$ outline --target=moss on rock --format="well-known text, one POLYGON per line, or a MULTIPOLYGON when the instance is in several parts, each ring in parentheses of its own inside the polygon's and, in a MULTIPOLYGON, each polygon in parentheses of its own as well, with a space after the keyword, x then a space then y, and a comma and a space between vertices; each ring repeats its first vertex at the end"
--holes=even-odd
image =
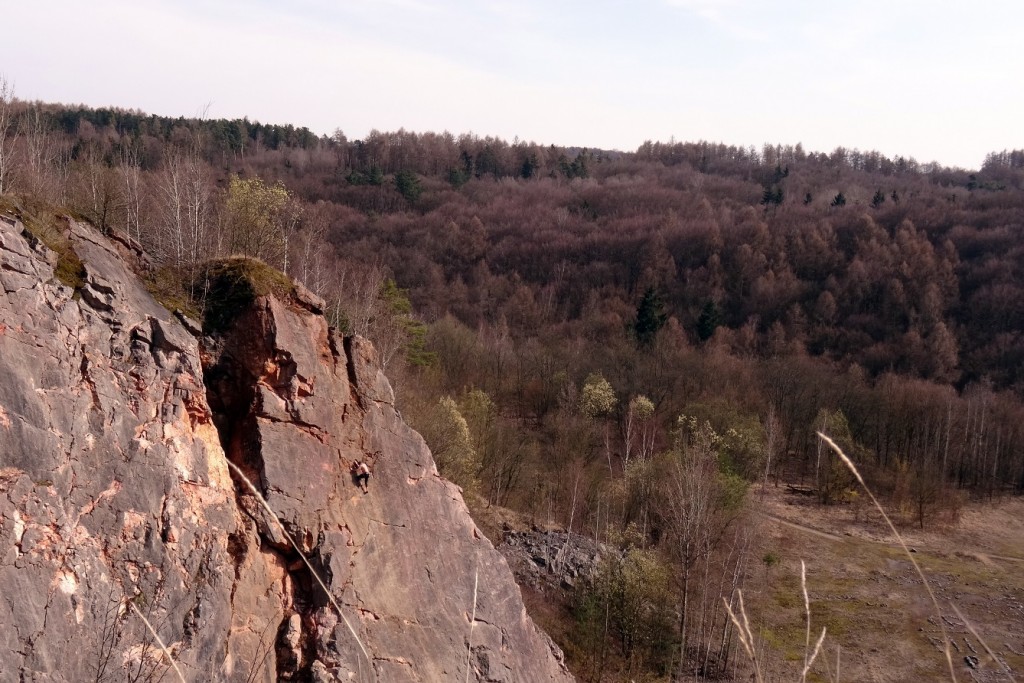
POLYGON ((247 257, 233 257, 207 262, 200 275, 201 285, 197 290, 204 292, 203 327, 205 333, 217 333, 225 331, 239 314, 248 308, 258 297, 272 295, 282 300, 289 300, 295 293, 295 285, 288 276, 260 260, 247 257))

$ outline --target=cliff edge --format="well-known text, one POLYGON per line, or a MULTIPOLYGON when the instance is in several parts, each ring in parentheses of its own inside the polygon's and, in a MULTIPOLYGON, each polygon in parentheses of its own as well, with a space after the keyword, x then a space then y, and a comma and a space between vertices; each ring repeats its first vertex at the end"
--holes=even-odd
POLYGON ((0 617, 0 681, 252 681, 572 681, 557 648, 529 619, 507 564, 471 520, 458 488, 439 476, 427 446, 395 410, 393 393, 366 339, 339 336, 318 312, 323 303, 299 288, 261 292, 230 267, 218 327, 202 335, 196 324, 159 306, 132 271, 139 253, 72 220, 65 220, 61 236, 82 264, 73 287, 54 278, 60 258, 10 216, 0 216, 0 617), (348 468, 355 461, 369 461, 373 470, 367 494, 358 488, 348 468), (271 515, 237 472, 245 474, 275 514, 271 515))

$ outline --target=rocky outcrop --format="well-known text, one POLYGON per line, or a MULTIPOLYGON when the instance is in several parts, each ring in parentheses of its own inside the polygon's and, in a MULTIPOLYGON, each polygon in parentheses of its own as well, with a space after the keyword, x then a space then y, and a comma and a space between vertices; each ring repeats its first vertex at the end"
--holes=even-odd
POLYGON ((499 550, 508 562, 520 585, 527 585, 539 591, 555 590, 561 592, 572 590, 595 575, 603 558, 616 552, 590 538, 562 531, 540 530, 520 531, 508 530, 504 534, 499 550))
POLYGON ((256 298, 218 338, 197 339, 195 325, 157 304, 132 272, 127 248, 69 220, 65 236, 84 265, 83 283, 76 291, 54 280, 55 254, 29 236, 15 219, 1 218, 0 228, 0 589, 0 681, 65 681, 176 680, 167 653, 186 681, 570 681, 558 650, 527 616, 507 564, 472 522, 458 488, 440 477, 423 440, 401 420, 371 344, 330 330, 309 293, 256 298), (366 459, 374 468, 367 494, 355 487, 348 465, 366 459), (229 470, 228 459, 249 478, 274 514, 229 470))

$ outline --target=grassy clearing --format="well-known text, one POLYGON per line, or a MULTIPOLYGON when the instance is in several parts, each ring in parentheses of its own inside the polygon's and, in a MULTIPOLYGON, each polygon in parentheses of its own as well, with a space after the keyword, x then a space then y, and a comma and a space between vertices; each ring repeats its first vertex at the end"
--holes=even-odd
POLYGON ((1014 680, 1000 671, 1001 665, 987 656, 978 635, 1013 672, 1024 671, 1024 640, 1024 564, 987 556, 987 552, 1018 556, 1023 538, 1008 536, 1023 507, 1018 500, 998 505, 971 504, 964 519, 978 518, 970 528, 947 528, 925 532, 912 529, 911 553, 893 545, 891 534, 882 534, 872 520, 865 520, 860 531, 834 508, 807 507, 781 491, 768 490, 766 508, 774 515, 808 527, 804 530, 768 519, 758 553, 774 553, 781 561, 769 571, 753 571, 747 581, 749 620, 762 640, 766 680, 798 680, 803 656, 803 610, 799 590, 799 559, 808 560, 808 584, 813 625, 828 629, 823 654, 809 680, 836 680, 823 665, 828 660, 834 674, 836 647, 841 649, 840 681, 949 681, 951 677, 942 646, 944 628, 949 636, 956 680, 1006 680, 1014 680), (931 585, 944 618, 940 621, 910 558, 914 558, 931 585), (971 672, 964 663, 964 656, 978 656, 981 670, 971 672))

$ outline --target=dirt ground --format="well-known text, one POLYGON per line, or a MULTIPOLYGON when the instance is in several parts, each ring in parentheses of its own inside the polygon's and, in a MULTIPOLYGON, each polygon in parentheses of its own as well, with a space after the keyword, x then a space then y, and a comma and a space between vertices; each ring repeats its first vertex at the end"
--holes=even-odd
POLYGON ((799 561, 806 562, 813 644, 823 625, 828 629, 822 653, 807 680, 833 681, 978 681, 1013 680, 1024 675, 1024 499, 1007 499, 991 503, 966 503, 958 522, 926 528, 898 527, 912 554, 907 555, 873 506, 848 504, 824 507, 784 487, 752 491, 758 502, 760 528, 745 587, 751 629, 755 635, 764 680, 797 681, 805 658, 806 627, 799 561), (910 558, 918 561, 940 606, 941 620, 910 558), (952 675, 944 653, 943 629, 951 641, 952 675))

